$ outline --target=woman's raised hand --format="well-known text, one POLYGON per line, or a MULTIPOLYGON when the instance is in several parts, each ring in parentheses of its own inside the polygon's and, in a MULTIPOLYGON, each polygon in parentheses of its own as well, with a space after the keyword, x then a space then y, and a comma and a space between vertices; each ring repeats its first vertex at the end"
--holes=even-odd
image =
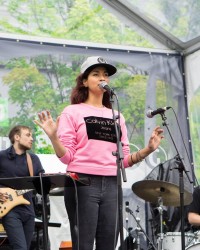
POLYGON ((50 111, 43 111, 39 113, 38 114, 39 122, 38 120, 34 120, 35 125, 36 124, 43 129, 46 134, 47 134, 50 139, 55 136, 57 136, 57 130, 59 119, 59 117, 54 121, 51 115, 50 111))
POLYGON ((156 126, 158 127, 155 127, 153 131, 149 140, 148 146, 149 148, 152 152, 156 150, 160 144, 161 140, 164 138, 163 134, 163 130, 160 126, 156 126))

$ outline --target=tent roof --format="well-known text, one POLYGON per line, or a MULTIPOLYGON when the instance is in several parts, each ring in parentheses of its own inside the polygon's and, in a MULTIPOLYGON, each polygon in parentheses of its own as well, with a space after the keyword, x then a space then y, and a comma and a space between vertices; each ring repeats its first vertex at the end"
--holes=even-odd
POLYGON ((166 46, 167 48, 182 52, 185 54, 189 54, 199 49, 200 47, 200 18, 199 14, 200 4, 197 0, 190 1, 186 0, 181 0, 174 1, 164 0, 160 1, 156 0, 145 0, 141 1, 131 0, 98 0, 101 4, 108 8, 123 19, 134 27, 137 26, 150 35, 162 44, 166 46))
POLYGON ((165 50, 172 50, 185 55, 190 54, 200 49, 200 1, 198 0, 120 0, 97 0, 97 2, 105 8, 98 8, 96 2, 92 0, 68 1, 66 7, 63 1, 60 7, 55 3, 50 1, 38 1, 38 5, 34 5, 30 2, 18 1, 18 4, 14 6, 12 0, 4 2, 0 8, 1 17, 0 20, 0 32, 16 34, 28 34, 38 36, 44 36, 67 39, 84 41, 100 43, 104 46, 101 42, 107 41, 111 44, 132 45, 140 47, 144 45, 158 49, 165 50), (87 18, 73 19, 73 10, 71 16, 65 13, 70 13, 72 5, 76 11, 80 8, 80 12, 84 18, 84 13, 88 13, 89 18, 87 18), (116 42, 112 27, 113 23, 116 24, 115 29, 119 31, 120 35, 120 39, 116 42), (135 41, 129 33, 131 27, 137 33, 135 41), (96 36, 93 35, 98 24, 100 28, 96 36), (99 34, 102 32, 101 25, 103 19, 104 34, 99 34), (106 8, 114 15, 107 15, 106 8), (112 16, 121 20, 112 20, 112 16), (93 27, 88 29, 91 21, 93 27), (77 32, 77 26, 81 32, 77 32), (60 14, 61 7, 64 8, 60 14), (94 15, 91 14, 94 9, 94 15), (150 46, 147 42, 151 42, 150 46), (35 11, 37 14, 35 18, 35 11), (93 16, 95 21, 93 22, 93 16))

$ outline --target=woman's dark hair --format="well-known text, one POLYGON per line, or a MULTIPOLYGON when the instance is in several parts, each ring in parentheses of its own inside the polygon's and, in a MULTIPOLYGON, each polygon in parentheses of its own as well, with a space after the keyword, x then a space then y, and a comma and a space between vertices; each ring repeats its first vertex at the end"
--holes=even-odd
MULTIPOLYGON (((74 89, 72 90, 71 97, 71 104, 78 104, 82 103, 86 101, 88 97, 88 88, 84 86, 83 81, 83 80, 88 78, 88 76, 92 69, 88 70, 90 71, 85 71, 84 74, 79 74, 77 78, 76 79, 76 85, 74 89)), ((105 107, 110 108, 111 108, 110 97, 109 93, 107 92, 106 91, 103 95, 103 103, 102 103, 105 107)))
POLYGON ((29 127, 21 125, 16 125, 18 126, 13 127, 10 131, 8 136, 10 140, 11 144, 14 144, 15 140, 14 141, 14 137, 17 133, 17 135, 21 135, 21 131, 22 129, 26 129, 30 131, 32 130, 29 128, 29 127))

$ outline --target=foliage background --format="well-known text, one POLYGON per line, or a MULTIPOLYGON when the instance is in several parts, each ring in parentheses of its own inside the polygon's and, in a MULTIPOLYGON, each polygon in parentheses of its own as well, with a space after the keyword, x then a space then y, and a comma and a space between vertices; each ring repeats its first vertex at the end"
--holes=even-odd
MULTIPOLYGON (((33 151, 39 154, 50 154, 54 153, 50 142, 43 133, 32 121, 37 118, 37 113, 43 110, 50 110, 55 118, 58 116, 65 106, 69 104, 70 94, 75 83, 75 79, 80 70, 80 66, 85 58, 83 55, 73 53, 67 58, 60 54, 54 55, 49 50, 49 54, 42 54, 38 56, 14 58, 0 61, 0 86, 7 91, 0 93, 0 104, 8 110, 8 115, 1 124, 0 129, 0 137, 6 137, 11 127, 17 124, 23 124, 31 127, 34 132, 35 141, 33 151)), ((103 45, 108 44, 112 45, 135 46, 139 48, 155 48, 155 45, 136 31, 129 27, 94 0, 0 0, 0 32, 21 35, 64 39, 73 41, 97 43, 103 45)), ((132 150, 144 147, 145 142, 144 136, 145 130, 145 118, 147 86, 149 80, 150 72, 142 70, 136 63, 135 66, 130 66, 128 60, 127 63, 119 63, 116 65, 118 69, 117 77, 113 77, 111 82, 118 95, 121 111, 125 117, 127 125, 129 138, 132 150)), ((173 87, 167 82, 160 80, 158 76, 155 82, 155 102, 157 107, 163 107, 168 106, 177 107, 176 97, 173 96, 173 87)), ((176 8, 176 12, 170 16, 170 22, 174 27, 173 31, 178 33, 182 36, 185 33, 183 16, 179 18, 177 13, 187 10, 187 5, 182 8, 176 8), (176 30, 175 23, 183 25, 176 30)), ((195 139, 194 149, 196 162, 200 162, 200 158, 198 153, 199 149, 195 145, 199 145, 197 134, 197 128, 199 123, 197 119, 196 122, 191 124, 192 130, 192 135, 195 139)), ((162 142, 162 146, 166 153, 167 157, 170 157, 172 148, 169 141, 167 139, 162 142)), ((159 6, 165 13, 168 17, 169 11, 169 6, 164 4, 164 1, 156 1, 159 6)), ((133 181, 132 177, 134 176, 135 180, 141 179, 146 173, 140 165, 142 174, 129 175, 131 185, 133 181)), ((148 9, 154 9, 154 5, 153 1, 134 1, 148 5, 148 9)), ((155 117, 155 123, 161 125, 162 123, 160 117, 155 117)), ((160 154, 160 163, 166 160, 165 155, 160 154)), ((130 194, 126 195, 134 196, 129 186, 130 194)), ((143 223, 145 220, 146 213, 143 217, 143 223)), ((129 204, 134 206, 136 199, 134 199, 134 204, 129 204)), ((131 167, 130 171, 135 170, 131 167)))
MULTIPOLYGON (((91 0, 34 0, 30 1, 22 0, 0 0, 0 10, 2 14, 0 17, 0 31, 12 34, 46 37, 60 38, 70 40, 87 41, 102 44, 128 45, 146 48, 154 48, 154 44, 149 41, 131 28, 124 24, 119 19, 104 8, 97 1, 91 0)), ((83 61, 83 57, 73 53, 68 60, 60 55, 50 55, 42 55, 29 58, 14 58, 10 60, 1 62, 1 68, 8 72, 3 76, 1 84, 7 87, 8 93, 6 98, 1 94, 3 101, 8 100, 8 117, 5 124, 0 129, 0 136, 6 136, 10 128, 16 124, 26 124, 32 127, 35 132, 35 144, 33 150, 37 153, 53 153, 51 145, 39 128, 34 125, 33 121, 37 116, 37 112, 47 109, 51 111, 55 119, 58 116, 64 107, 69 104, 69 99, 72 87, 74 86, 76 76, 79 72, 80 66, 83 61), (10 115, 10 104, 16 108, 16 114, 10 115)), ((111 81, 118 93, 121 110, 126 119, 130 142, 138 147, 143 147, 144 143, 144 125, 146 86, 150 72, 145 72, 136 67, 130 67, 125 64, 119 64, 117 66, 119 70, 118 76, 111 81)), ((156 83, 156 106, 161 107, 170 105, 166 97, 170 87, 164 82, 158 79, 156 83)), ((166 14, 168 10, 168 6, 158 2, 158 6, 166 14)), ((150 1, 147 8, 154 8, 154 3, 150 1)))
MULTIPOLYGON (((4 9, 5 15, 1 16, 0 23, 0 31, 9 33, 60 38, 64 38, 70 40, 75 40, 128 45, 135 45, 143 47, 154 47, 150 43, 128 27, 124 25, 114 16, 106 10, 95 1, 80 0, 74 1, 60 0, 56 1, 48 0, 41 1, 37 0, 31 1, 15 0, 1 1, 0 2, 4 9)), ((64 107, 69 104, 69 98, 71 90, 75 82, 75 77, 78 75, 80 66, 83 61, 83 57, 75 55, 71 55, 71 61, 68 66, 65 60, 58 56, 46 55, 42 55, 37 57, 14 59, 1 63, 2 67, 9 69, 9 73, 3 77, 2 83, 8 87, 8 92, 9 102, 13 104, 17 107, 16 115, 9 118, 9 126, 5 126, 0 129, 0 135, 5 136, 8 132, 10 128, 16 124, 26 124, 35 130, 35 136, 41 140, 34 147, 35 153, 52 153, 52 148, 41 135, 43 133, 32 123, 36 116, 37 112, 47 109, 51 111, 54 118, 58 116, 64 107)), ((122 83, 127 87, 125 92, 119 96, 126 96, 126 99, 135 100, 137 94, 130 90, 139 82, 140 94, 136 112, 134 112, 134 104, 130 103, 128 110, 123 102, 124 98, 120 98, 121 105, 128 123, 130 123, 134 126, 129 126, 129 134, 133 140, 142 128, 140 117, 144 111, 144 105, 146 78, 148 76, 139 76, 136 69, 129 68, 128 72, 121 74, 119 78, 114 81, 119 91, 121 87, 122 83), (130 114, 134 113, 135 118, 130 114)), ((143 136, 139 136, 141 141, 143 136)))

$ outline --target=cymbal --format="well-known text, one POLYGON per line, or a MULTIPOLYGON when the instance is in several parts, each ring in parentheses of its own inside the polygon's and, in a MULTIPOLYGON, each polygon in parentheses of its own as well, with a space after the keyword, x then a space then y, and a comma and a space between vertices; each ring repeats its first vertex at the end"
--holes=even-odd
MULTIPOLYGON (((168 206, 176 206, 176 207, 180 206, 180 197, 179 186, 176 185, 172 183, 168 182, 153 180, 142 180, 144 181, 139 181, 133 184, 132 187, 132 191, 138 196, 146 201, 154 203, 158 203, 158 198, 161 197, 163 201, 163 205, 168 206)), ((192 194, 185 190, 184 191, 184 205, 187 205, 191 203, 192 199, 192 194)))

